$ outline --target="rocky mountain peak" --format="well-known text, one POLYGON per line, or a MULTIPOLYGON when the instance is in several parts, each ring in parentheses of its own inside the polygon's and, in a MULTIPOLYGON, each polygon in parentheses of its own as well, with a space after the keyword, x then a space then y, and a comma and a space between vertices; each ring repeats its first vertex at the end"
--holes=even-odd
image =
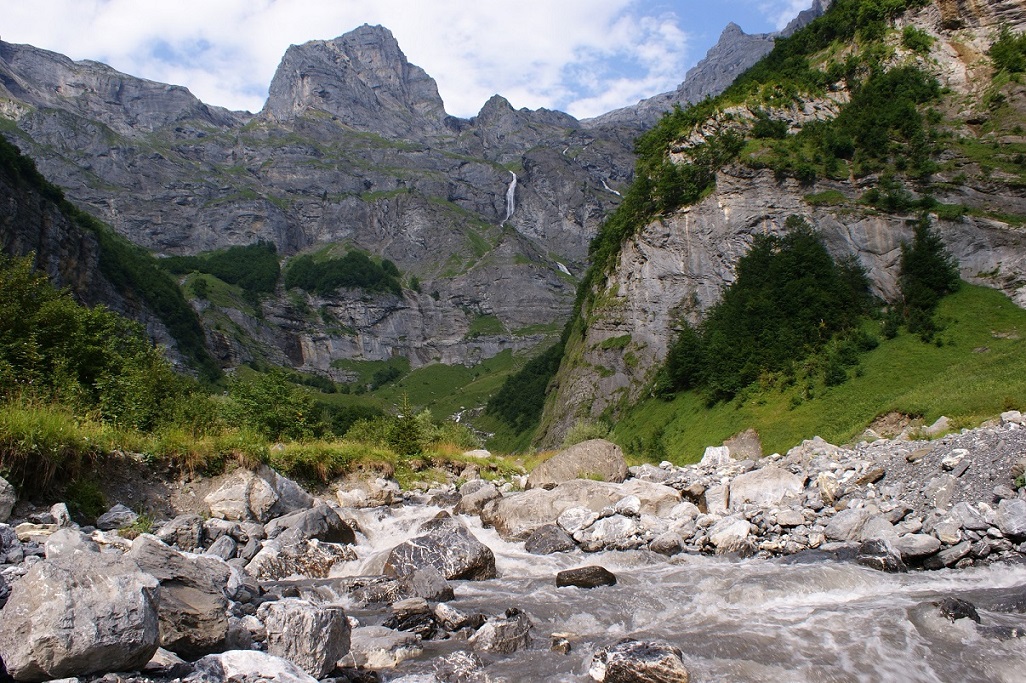
POLYGON ((321 111, 335 116, 343 123, 356 129, 379 133, 387 136, 424 137, 444 132, 448 118, 435 82, 423 69, 409 62, 392 33, 384 27, 364 25, 340 37, 326 41, 311 41, 288 49, 272 81, 262 115, 280 122, 291 120, 308 111, 321 111))

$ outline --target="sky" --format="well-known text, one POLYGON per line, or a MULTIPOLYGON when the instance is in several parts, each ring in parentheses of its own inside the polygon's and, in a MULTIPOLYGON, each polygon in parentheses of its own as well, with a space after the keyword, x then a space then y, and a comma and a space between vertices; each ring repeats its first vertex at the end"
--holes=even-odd
POLYGON ((436 81, 448 114, 472 118, 493 94, 503 95, 515 108, 550 108, 585 119, 675 88, 715 42, 729 21, 751 34, 778 30, 813 0, 387 0, 58 0, 0 0, 0 41, 33 45, 79 59, 98 60, 130 75, 186 87, 207 104, 254 112, 262 109, 273 74, 289 45, 335 38, 363 24, 379 24, 391 30, 410 62, 424 68, 436 81))

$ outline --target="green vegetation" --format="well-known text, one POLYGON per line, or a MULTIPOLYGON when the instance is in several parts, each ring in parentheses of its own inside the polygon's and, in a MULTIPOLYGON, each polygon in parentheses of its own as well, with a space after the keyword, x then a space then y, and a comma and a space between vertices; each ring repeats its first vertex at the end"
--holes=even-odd
POLYGON ((387 259, 377 262, 361 251, 351 251, 340 258, 331 257, 319 258, 309 254, 295 257, 289 263, 285 272, 284 284, 288 288, 299 288, 307 292, 323 295, 329 294, 340 288, 358 288, 370 292, 385 292, 398 295, 402 292, 401 275, 396 265, 387 259))
POLYGON ((531 360, 517 373, 506 379, 502 386, 488 402, 486 412, 520 434, 531 429, 539 422, 544 405, 547 387, 559 367, 564 349, 564 343, 560 342, 550 347, 540 355, 531 360))
MULTIPOLYGON (((1026 313, 997 290, 963 284, 957 292, 940 301, 936 311, 939 343, 924 344, 917 335, 901 333, 890 339, 883 337, 876 348, 858 354, 857 365, 843 384, 829 387, 825 381, 823 355, 811 357, 792 380, 782 375, 767 375, 730 400, 710 406, 698 391, 680 392, 671 402, 653 398, 638 404, 619 420, 611 437, 631 456, 656 460, 665 458, 680 464, 699 460, 706 446, 717 444, 747 428, 757 429, 767 452, 782 452, 816 434, 833 443, 845 443, 858 437, 875 418, 893 412, 920 418, 928 425, 944 414, 958 426, 972 426, 1003 411, 1026 407, 1026 347, 1021 340, 1026 333, 1026 313)), ((883 322, 867 322, 862 330, 875 338, 881 334, 883 322)))
POLYGON ((192 272, 210 274, 225 282, 238 286, 245 291, 257 294, 266 294, 273 293, 279 279, 280 271, 276 247, 273 243, 260 241, 252 245, 231 247, 221 250, 193 256, 176 256, 163 259, 159 262, 173 274, 186 274, 192 272))
POLYGON ((486 315, 477 315, 472 319, 468 328, 467 337, 472 339, 482 336, 489 336, 502 335, 508 333, 502 322, 494 315, 488 314, 486 315))
POLYGON ((869 282, 865 274, 853 259, 836 264, 817 234, 805 221, 793 216, 787 220, 789 231, 785 236, 758 235, 749 251, 738 263, 736 280, 724 293, 722 300, 710 309, 698 330, 685 323, 668 354, 667 361, 658 381, 657 393, 665 396, 681 390, 701 388, 711 401, 729 399, 767 373, 795 374, 797 366, 843 334, 854 329, 870 308, 869 282))
POLYGON ((902 244, 899 280, 902 300, 902 314, 910 332, 918 333, 925 341, 931 340, 936 329, 933 313, 943 297, 957 290, 960 284, 958 267, 943 245, 938 234, 931 229, 929 220, 924 218, 916 223, 913 244, 902 244))
POLYGON ((988 53, 994 63, 995 68, 999 71, 1006 71, 1012 73, 1020 73, 1026 71, 1026 33, 1013 33, 1008 26, 1002 26, 997 38, 992 45, 988 53))
POLYGON ((117 290, 130 296, 134 293, 165 325, 176 341, 180 352, 205 380, 216 380, 220 375, 220 370, 206 348, 203 331, 196 314, 185 300, 179 288, 149 252, 128 242, 96 218, 78 209, 65 199, 62 191, 43 177, 30 159, 21 155, 17 149, 0 135, 0 171, 6 174, 16 186, 28 187, 38 192, 47 200, 54 203, 65 216, 84 230, 95 235, 100 248, 100 270, 117 290))

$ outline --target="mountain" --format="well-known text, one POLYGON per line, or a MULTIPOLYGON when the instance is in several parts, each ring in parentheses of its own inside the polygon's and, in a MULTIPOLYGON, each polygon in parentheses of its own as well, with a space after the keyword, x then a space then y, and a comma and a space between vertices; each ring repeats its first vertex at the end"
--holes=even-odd
POLYGON ((638 145, 649 152, 638 163, 643 182, 624 194, 632 205, 611 219, 596 251, 607 255, 590 277, 559 368, 550 386, 539 441, 557 445, 572 426, 581 420, 617 419, 647 392, 683 320, 695 325, 736 276, 735 266, 758 234, 783 234, 788 217, 797 215, 818 228, 834 256, 854 255, 867 272, 877 296, 894 301, 901 244, 911 239, 913 223, 926 210, 966 281, 1001 289, 1021 306, 1026 304, 1026 168, 1023 164, 1026 94, 1019 76, 998 70, 987 52, 1002 30, 1021 31, 1026 25, 1026 8, 1020 3, 992 0, 980 3, 908 2, 889 21, 863 22, 857 2, 838 0, 828 14, 783 44, 719 98, 664 122, 638 145), (835 55, 846 54, 844 67, 835 55))
MULTIPOLYGON (((272 81, 266 106, 257 115, 206 106, 184 88, 138 79, 92 61, 75 62, 46 50, 0 42, 0 108, 5 134, 79 207, 108 223, 118 234, 162 257, 205 254, 262 242, 273 244, 286 272, 297 255, 329 262, 355 250, 396 265, 402 286, 397 292, 355 288, 310 292, 278 286, 273 292, 254 295, 229 284, 208 299, 192 295, 194 276, 184 275, 180 282, 203 321, 208 344, 225 368, 249 362, 283 364, 345 381, 353 378, 340 364, 406 357, 414 368, 435 362, 471 365, 507 349, 525 351, 551 339, 571 313, 577 280, 588 265, 588 246, 634 173, 633 129, 620 125, 585 125, 562 112, 517 110, 497 94, 469 121, 446 115, 433 78, 406 59, 393 35, 384 27, 364 26, 338 38, 289 47, 272 81)), ((721 63, 728 83, 747 62, 721 63)))

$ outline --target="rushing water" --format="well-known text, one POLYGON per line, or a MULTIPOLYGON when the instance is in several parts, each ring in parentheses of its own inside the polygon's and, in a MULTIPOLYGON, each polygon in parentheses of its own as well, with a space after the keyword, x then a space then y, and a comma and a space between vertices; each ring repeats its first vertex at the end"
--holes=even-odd
MULTIPOLYGON (((767 681, 796 683, 1026 681, 1026 638, 1002 639, 986 633, 989 626, 1026 628, 1026 614, 995 611, 999 599, 1016 596, 1022 612, 1026 598, 1026 565, 1014 565, 889 575, 853 564, 826 562, 796 566, 761 560, 732 561, 720 558, 685 556, 669 559, 646 552, 538 555, 525 554, 522 544, 506 543, 491 529, 482 529, 477 518, 463 518, 475 535, 495 552, 498 579, 480 582, 455 582, 455 606, 462 611, 498 615, 511 606, 526 611, 533 623, 534 648, 507 656, 483 656, 492 680, 523 681, 585 681, 592 652, 625 637, 665 640, 682 650, 693 681, 767 681), (618 585, 589 590, 555 587, 554 576, 560 569, 598 563, 617 574, 618 585), (982 628, 968 619, 949 622, 930 603, 946 597, 960 597, 976 604, 982 619, 982 628), (567 656, 547 649, 552 633, 567 633, 573 647, 567 656)), ((366 536, 357 550, 363 560, 350 566, 350 574, 379 572, 387 549, 414 535, 419 522, 437 512, 437 508, 407 508, 393 517, 387 510, 366 511, 360 521, 366 536)), ((402 664, 395 675, 430 671, 429 659, 467 646, 462 640, 427 641, 423 657, 402 664)))

